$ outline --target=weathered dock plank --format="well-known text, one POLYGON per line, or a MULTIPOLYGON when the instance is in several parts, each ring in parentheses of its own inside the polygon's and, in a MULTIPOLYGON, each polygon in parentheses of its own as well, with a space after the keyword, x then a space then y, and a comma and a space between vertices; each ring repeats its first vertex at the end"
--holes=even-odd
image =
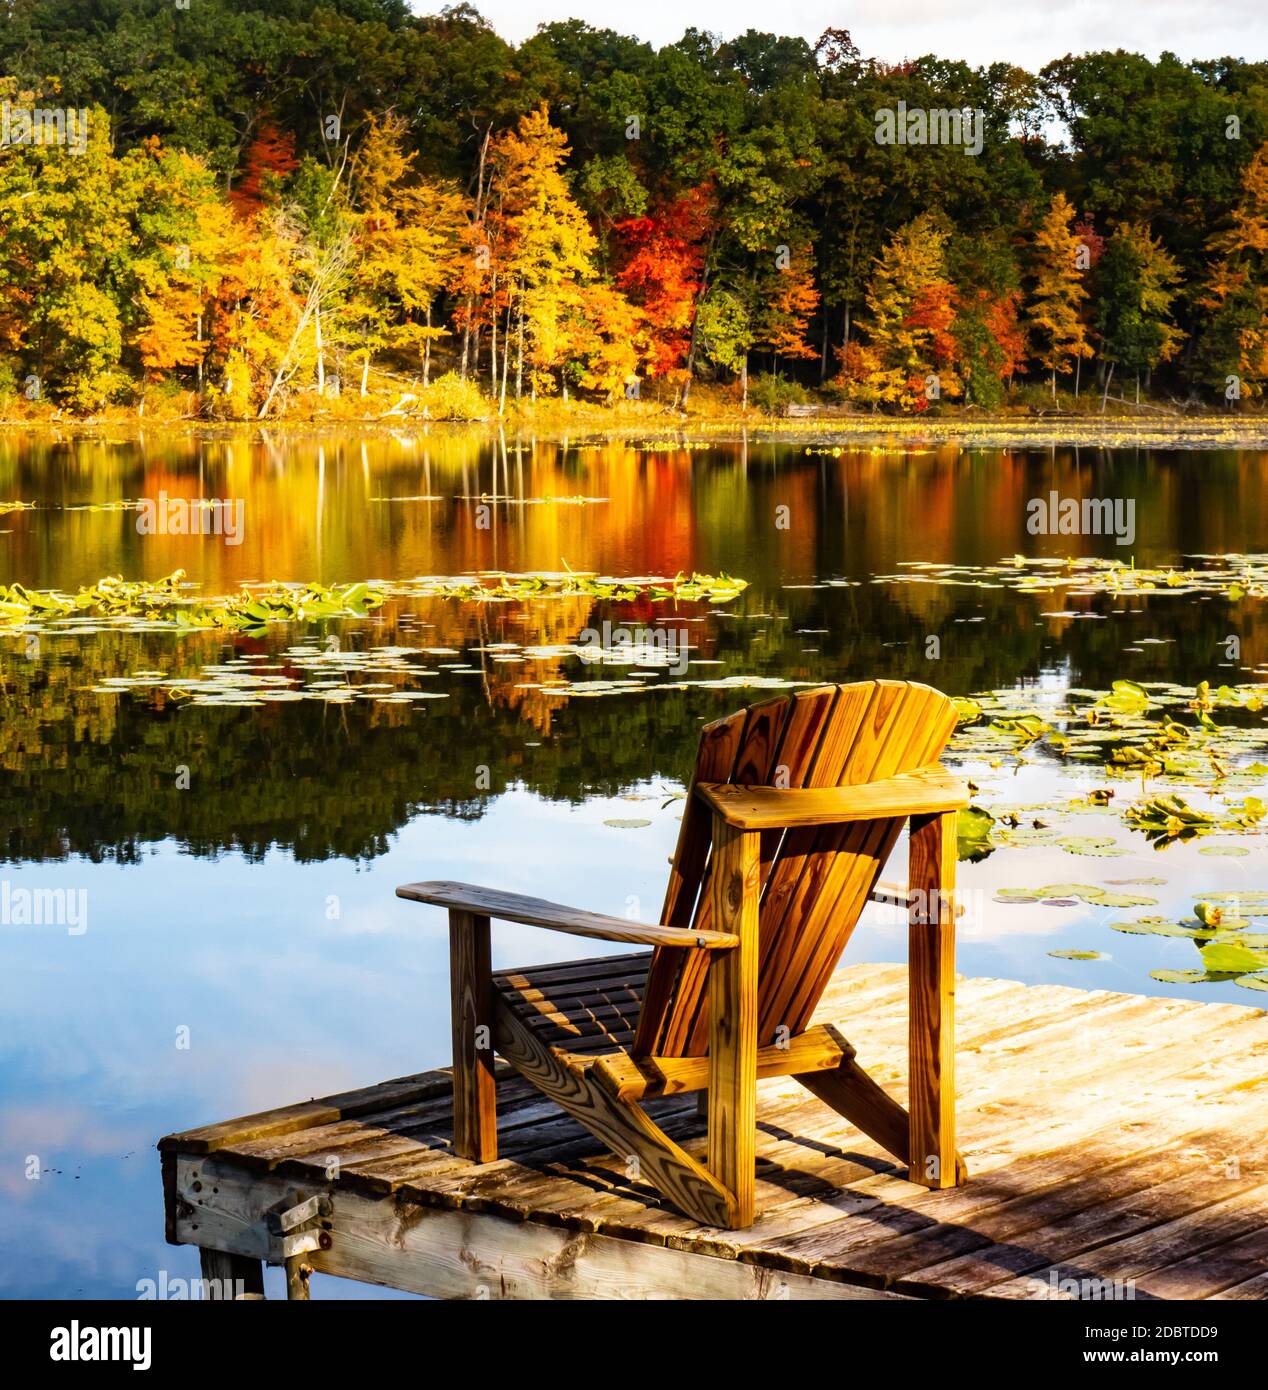
MULTIPOLYGON (((163 1142, 169 1239, 248 1259, 272 1258, 265 1211, 321 1191, 332 1198, 318 1248, 304 1255, 312 1269, 443 1297, 536 1298, 1078 1297, 1111 1289, 1139 1298, 1268 1298, 1268 1015, 1259 1009, 991 980, 959 980, 957 984, 957 1124, 969 1185, 933 1191, 909 1182, 897 1161, 787 1076, 758 1082, 755 1222, 740 1231, 699 1226, 661 1201, 656 1192, 522 1079, 498 1069, 498 1160, 480 1165, 454 1153, 452 1089, 446 1071, 427 1073, 166 1137, 163 1142)), ((540 1043, 575 1047, 594 1031, 629 1033, 646 980, 627 956, 621 963, 588 960, 499 975, 540 1043), (553 984, 575 1001, 568 1017, 552 1007, 553 984)), ((815 1016, 848 1038, 867 1068, 901 1103, 906 1101, 907 981, 903 967, 861 964, 835 975, 815 1016)), ((649 1101, 656 1124, 694 1160, 705 1158, 705 1125, 691 1094, 649 1101)))

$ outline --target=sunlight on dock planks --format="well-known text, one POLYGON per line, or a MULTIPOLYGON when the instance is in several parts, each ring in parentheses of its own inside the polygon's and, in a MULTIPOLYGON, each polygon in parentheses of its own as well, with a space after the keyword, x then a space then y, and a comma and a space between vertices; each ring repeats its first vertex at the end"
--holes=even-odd
MULTIPOLYGON (((264 1212, 318 1193, 331 1194, 331 1215, 313 1226, 329 1244, 303 1256, 315 1270, 442 1297, 565 1298, 1078 1297, 1106 1281, 1136 1299, 1268 1298, 1268 1016, 1253 1008, 985 979, 959 980, 956 1073, 961 1150, 974 1177, 969 1186, 932 1191, 906 1181, 897 1162, 788 1077, 758 1082, 756 1222, 747 1230, 704 1229, 671 1209, 528 1083, 501 1069, 497 1083, 499 1161, 481 1165, 453 1155, 450 1076, 441 1070, 186 1132, 162 1140, 169 1239, 240 1257, 239 1269, 277 1254, 264 1212)), ((607 1048, 628 1040, 644 987, 626 955, 620 963, 590 960, 510 973, 543 1041, 575 1047, 591 1033, 607 1048), (589 999, 588 1017, 552 1015, 548 996, 553 982, 589 999)), ((907 973, 903 965, 854 965, 833 976, 815 1018, 848 1034, 861 1063, 905 1104, 907 973)), ((694 1157, 704 1157, 704 1124, 691 1094, 647 1102, 657 1124, 694 1157)))

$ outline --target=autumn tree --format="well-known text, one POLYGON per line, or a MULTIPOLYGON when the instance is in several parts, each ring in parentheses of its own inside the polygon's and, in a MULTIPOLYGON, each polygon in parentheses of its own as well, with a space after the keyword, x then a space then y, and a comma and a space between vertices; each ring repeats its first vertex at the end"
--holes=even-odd
POLYGON ((1257 149, 1244 170, 1240 198, 1226 225, 1211 236, 1207 246, 1214 260, 1198 300, 1205 317, 1197 354, 1200 378, 1231 400, 1262 393, 1268 380, 1268 143, 1257 149))
POLYGON ((781 248, 775 259, 775 274, 762 282, 759 294, 759 307, 755 319, 754 346, 768 350, 775 358, 812 359, 819 354, 807 341, 810 322, 819 307, 820 295, 815 283, 815 263, 813 247, 806 241, 792 250, 781 248))
POLYGON ((1051 374, 1052 395, 1055 401, 1057 375, 1067 373, 1076 360, 1092 356, 1093 350, 1080 311, 1088 293, 1083 282, 1088 253, 1071 225, 1075 212, 1062 192, 1054 194, 1049 209, 1034 235, 1032 272, 1034 281, 1025 322, 1033 342, 1038 363, 1051 374))
POLYGON ((1020 277, 1010 240, 1002 234, 983 236, 954 236, 947 245, 948 276, 955 285, 955 319, 951 330, 956 342, 956 356, 965 403, 993 409, 1003 401, 1005 386, 1024 370, 1027 354, 1025 333, 1020 321, 1021 300, 1020 277))
POLYGON ((294 135, 289 131, 281 130, 271 120, 265 119, 260 124, 247 150, 241 178, 230 192, 230 201, 239 215, 249 218, 260 211, 267 202, 276 200, 279 184, 298 168, 294 135))
POLYGON ((439 293, 458 282, 469 241, 468 202, 454 185, 414 174, 415 156, 404 149, 406 122, 391 113, 381 119, 371 118, 351 175, 354 211, 352 291, 343 312, 362 363, 360 394, 364 397, 372 355, 381 348, 392 347, 417 353, 421 358, 424 386, 429 382, 432 342, 445 331, 433 323, 433 311, 439 293))
MULTIPOLYGON (((576 310, 581 288, 596 276, 593 260, 597 242, 584 214, 572 196, 562 167, 569 151, 563 134, 552 126, 544 104, 521 118, 515 130, 504 133, 491 146, 492 182, 488 217, 493 266, 491 336, 496 333, 500 316, 503 320, 503 382, 509 369, 508 352, 514 352, 517 400, 522 392, 525 366, 533 399, 540 388, 551 389, 554 377, 566 358, 565 320, 576 310)), ((492 337, 491 350, 496 371, 496 337, 492 337)))
POLYGON ((648 375, 654 378, 678 372, 686 360, 696 302, 700 290, 705 251, 704 244, 712 211, 712 195, 707 185, 697 186, 646 216, 625 219, 616 225, 619 262, 614 282, 631 301, 642 309, 649 335, 648 375))
POLYGON ((959 396, 962 386, 955 369, 957 346, 952 330, 955 320, 955 292, 947 273, 945 252, 949 233, 932 214, 923 214, 895 233, 877 260, 865 297, 867 315, 862 325, 868 337, 867 352, 856 358, 853 369, 847 361, 846 389, 853 398, 876 405, 893 405, 905 411, 925 411, 931 399, 959 396))

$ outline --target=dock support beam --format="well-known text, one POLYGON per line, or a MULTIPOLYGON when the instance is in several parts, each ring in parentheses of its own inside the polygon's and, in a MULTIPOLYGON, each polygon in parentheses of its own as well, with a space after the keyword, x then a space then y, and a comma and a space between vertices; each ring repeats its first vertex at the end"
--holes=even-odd
POLYGON ((205 1247, 199 1247, 202 1278, 211 1292, 207 1295, 214 1299, 263 1299, 263 1263, 258 1259, 205 1247))

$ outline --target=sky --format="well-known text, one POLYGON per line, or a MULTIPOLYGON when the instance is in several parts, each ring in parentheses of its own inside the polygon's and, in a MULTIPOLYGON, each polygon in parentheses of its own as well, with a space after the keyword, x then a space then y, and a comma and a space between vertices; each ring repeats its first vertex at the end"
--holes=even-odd
MULTIPOLYGON (((1263 0, 900 0, 862 0, 849 4, 810 0, 775 5, 768 0, 640 0, 634 4, 605 0, 472 0, 476 7, 502 36, 517 43, 532 34, 540 22, 578 17, 596 28, 609 28, 660 45, 677 40, 689 25, 731 38, 749 29, 801 36, 812 42, 828 27, 848 28, 863 55, 893 62, 930 53, 979 65, 1004 60, 1032 71, 1067 53, 1122 48, 1154 57, 1166 49, 1185 59, 1233 56, 1251 60, 1268 59, 1268 13, 1263 0)), ((424 0, 413 0, 415 9, 425 14, 441 7, 424 0)))

